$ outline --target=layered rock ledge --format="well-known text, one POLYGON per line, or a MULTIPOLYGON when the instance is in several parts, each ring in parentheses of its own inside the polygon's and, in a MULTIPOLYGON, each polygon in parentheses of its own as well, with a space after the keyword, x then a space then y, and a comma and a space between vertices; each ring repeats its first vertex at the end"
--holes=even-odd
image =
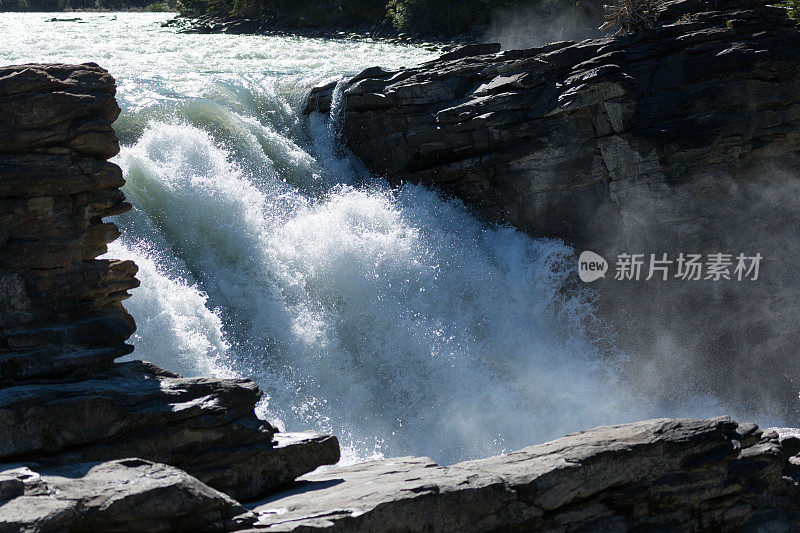
POLYGON ((256 525, 271 531, 630 531, 771 530, 792 530, 800 526, 800 456, 800 439, 796 430, 771 430, 763 432, 751 424, 738 424, 725 417, 707 420, 665 419, 592 429, 506 455, 441 467, 426 458, 399 458, 361 464, 303 477, 297 488, 252 506, 259 519, 256 525))
POLYGON ((184 469, 201 482, 237 498, 253 498, 293 481, 297 476, 339 460, 338 440, 318 434, 283 434, 253 413, 261 393, 252 381, 241 379, 183 378, 142 362, 114 363, 115 359, 133 350, 126 342, 136 327, 121 303, 138 284, 133 262, 97 258, 120 233, 115 225, 102 219, 131 209, 120 189, 124 182, 120 168, 106 160, 120 151, 112 125, 120 112, 115 100, 115 81, 106 71, 94 64, 79 65, 25 65, 0 68, 0 222, 0 463, 22 462, 48 468, 78 463, 136 457, 184 469))
MULTIPOLYGON (((800 158, 800 104, 796 97, 800 89, 800 33, 783 8, 769 6, 761 0, 667 0, 659 7, 658 28, 618 38, 555 43, 539 48, 503 51, 489 45, 472 45, 414 68, 389 71, 371 67, 341 85, 342 140, 371 171, 394 182, 409 181, 430 185, 463 200, 494 219, 503 220, 536 236, 550 236, 597 247, 602 236, 643 215, 644 199, 671 197, 680 184, 686 197, 726 196, 709 185, 709 177, 743 178, 772 168, 795 168, 800 158)), ((678 202, 679 206, 662 204, 645 215, 648 225, 660 220, 671 236, 697 232, 698 220, 707 218, 709 204, 678 202)), ((336 82, 312 90, 304 112, 329 113, 336 82)))
POLYGON ((133 349, 124 342, 136 330, 133 320, 120 303, 138 283, 134 276, 137 268, 131 261, 95 260, 119 234, 115 224, 102 222, 104 217, 123 213, 131 208, 119 189, 124 183, 119 167, 106 161, 120 150, 111 125, 119 114, 112 77, 95 65, 78 68, 67 66, 0 67, 0 171, 0 317, 0 385, 22 380, 54 378, 97 370, 133 349))
POLYGON ((800 430, 776 429, 762 431, 752 424, 739 424, 726 417, 707 420, 661 419, 592 429, 505 455, 443 467, 426 458, 412 457, 385 459, 303 476, 291 489, 243 506, 177 469, 137 458, 35 471, 19 465, 0 469, 0 531, 96 530, 113 531, 184 531, 190 528, 205 531, 437 531, 441 532, 526 531, 792 531, 800 526, 800 430))

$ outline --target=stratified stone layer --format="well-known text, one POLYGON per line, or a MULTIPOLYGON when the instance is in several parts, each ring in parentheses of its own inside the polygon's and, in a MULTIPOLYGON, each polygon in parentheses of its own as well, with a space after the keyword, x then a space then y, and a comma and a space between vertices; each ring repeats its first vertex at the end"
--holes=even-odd
POLYGON ((511 531, 793 531, 800 527, 800 440, 800 430, 759 430, 754 424, 740 424, 724 417, 709 420, 663 419, 596 428, 501 456, 442 467, 427 458, 412 457, 384 459, 302 476, 294 487, 243 507, 175 468, 138 459, 127 459, 98 464, 82 464, 58 469, 0 466, 0 531, 102 530, 107 531, 185 531, 189 529, 220 531, 458 532, 511 531))
POLYGON ((111 364, 114 359, 133 350, 125 341, 135 330, 134 321, 119 302, 128 297, 127 290, 137 286, 136 267, 131 261, 99 260, 95 257, 107 251, 106 245, 120 234, 115 225, 102 219, 131 209, 119 188, 124 184, 120 167, 105 160, 119 152, 118 142, 111 125, 121 111, 115 102, 115 80, 97 65, 0 67, 0 217, 0 385, 14 381, 47 378, 89 372, 111 364))

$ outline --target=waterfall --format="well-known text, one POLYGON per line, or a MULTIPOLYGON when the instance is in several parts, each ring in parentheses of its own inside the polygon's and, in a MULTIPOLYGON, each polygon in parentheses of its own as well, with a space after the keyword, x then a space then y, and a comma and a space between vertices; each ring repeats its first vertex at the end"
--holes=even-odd
POLYGON ((301 117, 297 111, 312 85, 377 64, 395 68, 424 61, 431 55, 415 47, 377 43, 270 37, 180 35, 157 25, 163 14, 120 14, 117 21, 100 14, 85 14, 86 24, 62 25, 63 39, 36 37, 44 17, 25 13, 7 27, 19 49, 2 51, 4 61, 101 62, 117 78, 122 115, 115 125, 124 146, 116 159, 128 181, 123 190, 135 208, 116 220, 124 235, 108 255, 138 262, 142 284, 125 304, 138 323, 134 356, 188 375, 210 374, 253 378, 265 392, 258 412, 287 430, 318 429, 340 437, 346 462, 384 455, 427 455, 445 463, 503 452, 596 425, 670 414, 629 393, 617 372, 624 360, 597 340, 592 294, 571 282, 574 252, 558 240, 532 238, 508 227, 485 225, 460 204, 417 185, 394 188, 369 174, 335 142, 341 123, 344 81, 335 87, 332 117, 301 117), (141 49, 159 49, 159 55, 141 55, 141 49))
POLYGON ((337 82, 332 94, 328 123, 328 127, 331 138, 337 140, 340 138, 343 126, 343 122, 345 107, 344 92, 346 88, 348 79, 347 77, 343 77, 337 82))
POLYGON ((639 416, 601 351, 587 335, 583 325, 593 319, 588 293, 566 290, 573 252, 559 241, 530 238, 507 227, 485 227, 457 202, 446 201, 423 187, 408 185, 396 191, 381 183, 357 186, 333 182, 325 193, 314 197, 282 184, 256 184, 226 146, 241 145, 233 139, 220 143, 195 125, 151 122, 135 145, 124 148, 118 160, 129 180, 126 189, 142 222, 126 227, 125 241, 144 265, 142 285, 127 305, 141 325, 136 357, 158 357, 158 363, 183 372, 223 367, 225 372, 255 378, 267 394, 262 413, 289 428, 314 427, 340 435, 355 459, 382 453, 431 455, 444 462, 497 453, 585 427, 639 416), (131 243, 134 237, 159 251, 155 254, 131 243))

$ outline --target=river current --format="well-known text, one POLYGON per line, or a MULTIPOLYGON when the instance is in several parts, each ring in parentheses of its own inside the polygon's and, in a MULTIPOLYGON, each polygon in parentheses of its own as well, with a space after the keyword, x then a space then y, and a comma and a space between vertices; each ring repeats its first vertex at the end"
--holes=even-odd
POLYGON ((168 14, 77 14, 81 22, 47 22, 65 14, 0 14, 0 64, 34 62, 99 63, 116 78, 122 115, 115 124, 123 149, 115 159, 126 175, 125 194, 135 208, 115 220, 124 235, 109 247, 109 256, 136 261, 142 285, 125 304, 138 323, 134 356, 186 375, 254 378, 265 393, 258 414, 287 430, 315 429, 339 436, 347 462, 392 455, 427 455, 443 463, 500 453, 593 426, 660 415, 717 413, 713 402, 704 397, 682 406, 657 405, 630 392, 624 377, 625 358, 615 350, 595 316, 592 294, 573 282, 574 251, 558 240, 534 239, 508 227, 484 225, 460 204, 415 185, 391 188, 381 179, 372 177, 337 143, 336 130, 321 116, 302 117, 303 98, 315 84, 353 74, 372 65, 394 68, 416 65, 434 56, 421 48, 383 43, 282 37, 178 34, 160 26, 168 14))

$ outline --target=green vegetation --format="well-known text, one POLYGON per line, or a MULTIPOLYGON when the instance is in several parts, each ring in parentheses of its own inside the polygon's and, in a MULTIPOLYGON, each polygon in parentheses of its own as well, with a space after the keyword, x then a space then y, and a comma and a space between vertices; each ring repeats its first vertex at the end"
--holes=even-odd
POLYGON ((156 3, 152 3, 146 6, 145 10, 149 12, 171 12, 175 11, 175 7, 173 7, 164 2, 160 2, 156 3))
POLYGON ((800 0, 785 0, 782 6, 786 7, 789 17, 796 21, 800 21, 800 0))
MULTIPOLYGON (((359 25, 392 27, 397 30, 412 33, 431 33, 456 34, 487 24, 494 10, 541 5, 550 12, 561 7, 574 7, 576 0, 181 0, 182 13, 189 15, 204 15, 253 17, 268 21, 281 28, 309 28, 354 27, 359 25)), ((603 0, 577 0, 583 2, 599 4, 603 0)))
POLYGON ((401 30, 418 31, 429 31, 441 28, 452 28, 455 32, 467 29, 476 24, 482 24, 487 22, 492 10, 504 7, 509 7, 518 2, 511 0, 469 0, 465 1, 453 0, 389 0, 387 7, 387 16, 394 27, 401 30))

